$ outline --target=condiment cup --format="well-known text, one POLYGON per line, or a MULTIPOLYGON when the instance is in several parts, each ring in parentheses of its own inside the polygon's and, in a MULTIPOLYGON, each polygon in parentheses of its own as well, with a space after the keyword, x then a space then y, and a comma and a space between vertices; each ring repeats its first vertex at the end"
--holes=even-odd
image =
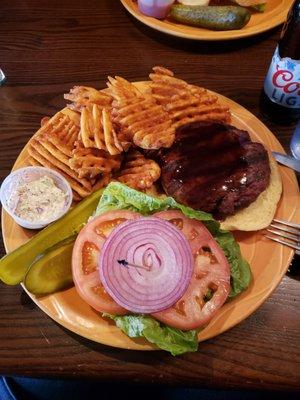
POLYGON ((55 171, 44 167, 34 166, 30 167, 25 167, 17 170, 8 175, 2 183, 0 190, 0 200, 4 209, 13 218, 16 223, 25 228, 32 229, 40 229, 57 220, 63 216, 69 209, 72 203, 73 196, 72 194, 72 190, 68 182, 62 175, 55 171), (43 177, 43 176, 47 176, 53 179, 55 185, 63 191, 66 195, 64 207, 57 213, 47 220, 33 222, 24 219, 15 214, 15 210, 18 202, 17 189, 20 185, 25 184, 43 177))

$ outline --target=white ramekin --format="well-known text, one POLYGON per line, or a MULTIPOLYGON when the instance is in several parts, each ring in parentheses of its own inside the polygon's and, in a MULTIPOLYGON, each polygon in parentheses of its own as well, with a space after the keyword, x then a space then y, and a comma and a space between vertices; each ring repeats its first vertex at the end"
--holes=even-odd
POLYGON ((63 216, 69 209, 72 203, 72 190, 67 180, 62 175, 55 171, 48 168, 36 166, 26 167, 17 170, 8 175, 2 183, 0 190, 0 200, 4 209, 14 219, 16 223, 25 228, 32 229, 40 229, 57 220, 63 216), (16 188, 20 185, 27 183, 40 178, 45 175, 51 177, 54 181, 57 187, 64 191, 66 198, 64 207, 56 214, 52 216, 49 220, 33 222, 25 220, 16 215, 14 211, 17 204, 17 195, 15 201, 14 201, 12 197, 13 192, 16 192, 16 188))

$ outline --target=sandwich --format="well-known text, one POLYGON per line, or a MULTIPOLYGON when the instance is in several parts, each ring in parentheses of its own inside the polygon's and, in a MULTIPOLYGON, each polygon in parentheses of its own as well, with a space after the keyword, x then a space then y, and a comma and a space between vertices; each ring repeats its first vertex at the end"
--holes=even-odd
POLYGON ((177 128, 175 143, 170 148, 161 150, 154 155, 155 159, 161 165, 161 182, 165 193, 184 205, 210 213, 221 222, 222 229, 250 231, 262 229, 268 226, 273 219, 282 190, 281 180, 277 165, 272 156, 261 143, 252 141, 247 131, 241 130, 229 124, 208 122, 194 122, 177 128))

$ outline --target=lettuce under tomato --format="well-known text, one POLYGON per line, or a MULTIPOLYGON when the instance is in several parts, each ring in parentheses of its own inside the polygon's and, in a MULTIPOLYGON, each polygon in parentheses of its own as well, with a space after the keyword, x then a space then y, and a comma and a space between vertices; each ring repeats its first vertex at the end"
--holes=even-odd
POLYGON ((198 334, 197 330, 184 331, 167 326, 159 322, 150 316, 140 315, 133 315, 117 316, 109 314, 103 314, 104 317, 108 317, 114 320, 117 327, 121 329, 127 336, 134 338, 143 337, 151 343, 164 350, 168 351, 174 356, 188 352, 193 352, 197 351, 198 345, 198 334))
POLYGON ((231 275, 231 291, 229 294, 229 298, 233 298, 248 288, 251 280, 251 271, 248 262, 244 259, 242 257, 239 246, 230 232, 219 229, 219 230, 214 236, 216 240, 220 246, 223 250, 228 260, 230 265, 231 275))
MULTIPOLYGON (((171 209, 176 209, 180 210, 188 217, 202 221, 223 250, 229 262, 231 270, 231 291, 228 297, 232 298, 244 291, 249 286, 251 279, 251 273, 249 265, 242 257, 239 246, 230 232, 220 229, 220 225, 210 214, 187 207, 176 202, 173 198, 164 196, 160 198, 154 197, 130 188, 123 184, 116 182, 112 182, 106 188, 103 193, 96 210, 95 214, 99 215, 105 212, 118 209, 125 209, 135 211, 145 215, 149 215, 155 212, 171 209)), ((197 331, 183 331, 169 327, 157 321, 150 316, 134 315, 119 316, 105 315, 113 319, 118 327, 130 337, 144 337, 150 342, 165 350, 169 351, 174 355, 197 350, 197 331)))

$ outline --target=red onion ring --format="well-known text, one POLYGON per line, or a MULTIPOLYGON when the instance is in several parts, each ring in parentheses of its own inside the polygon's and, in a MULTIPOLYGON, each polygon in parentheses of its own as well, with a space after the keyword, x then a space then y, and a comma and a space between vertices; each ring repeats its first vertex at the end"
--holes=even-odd
POLYGON ((146 15, 149 16, 160 19, 164 19, 167 15, 172 5, 175 1, 176 0, 138 0, 138 7, 141 12, 146 15))
POLYGON ((115 228, 103 245, 99 258, 99 267, 100 279, 106 291, 119 305, 135 313, 152 313, 167 309, 179 300, 186 291, 191 279, 194 267, 193 257, 189 243, 185 236, 173 225, 167 221, 154 217, 150 217, 127 221, 115 228), (149 270, 132 266, 125 267, 119 264, 118 260, 125 260, 129 263, 144 267, 149 267, 149 270))

